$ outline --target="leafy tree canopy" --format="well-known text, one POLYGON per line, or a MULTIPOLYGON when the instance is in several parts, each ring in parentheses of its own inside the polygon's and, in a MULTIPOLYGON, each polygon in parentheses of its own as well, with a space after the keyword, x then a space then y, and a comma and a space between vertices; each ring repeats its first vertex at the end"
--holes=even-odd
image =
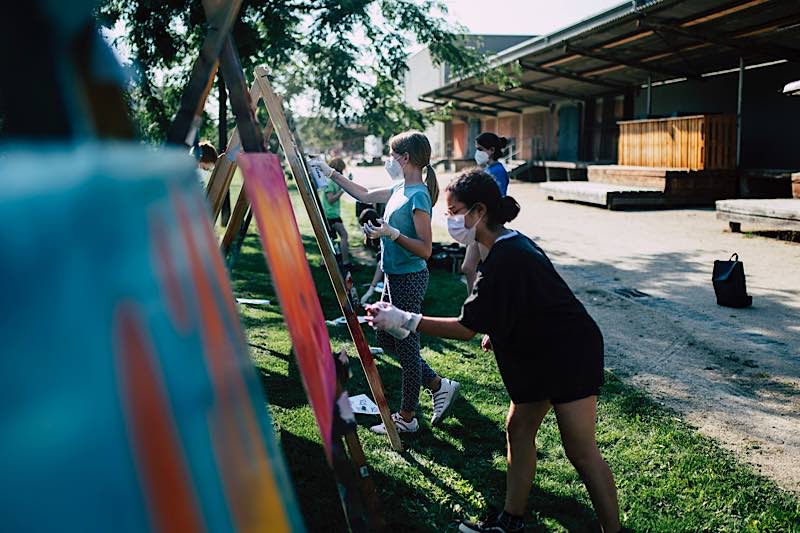
MULTIPOLYGON (((264 64, 269 68, 278 87, 288 98, 305 92, 315 95, 316 112, 339 124, 359 123, 370 133, 384 136, 409 127, 422 128, 429 117, 407 106, 402 99, 402 80, 406 70, 407 49, 412 40, 428 47, 435 63, 448 63, 455 76, 477 73, 492 76, 482 55, 476 48, 465 45, 462 28, 449 25, 442 16, 447 8, 437 0, 244 0, 233 33, 248 82, 256 65, 264 64)), ((132 91, 132 103, 144 137, 152 141, 162 141, 205 34, 205 16, 199 0, 107 0, 99 9, 99 20, 106 26, 122 20, 126 29, 125 40, 130 47, 138 78, 132 91)))

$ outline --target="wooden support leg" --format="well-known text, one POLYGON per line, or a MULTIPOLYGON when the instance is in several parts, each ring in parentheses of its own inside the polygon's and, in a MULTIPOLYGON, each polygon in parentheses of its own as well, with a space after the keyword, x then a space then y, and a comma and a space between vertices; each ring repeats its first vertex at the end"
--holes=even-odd
POLYGON ((243 225, 249 208, 249 202, 244 188, 242 188, 232 213, 231 218, 227 227, 221 243, 221 250, 223 257, 227 256, 236 237, 238 236, 243 225))
POLYGON ((299 151, 287 122, 280 102, 272 88, 265 68, 260 67, 256 69, 256 81, 259 85, 262 98, 268 110, 270 118, 294 177, 307 211, 339 304, 358 352, 371 392, 380 412, 381 418, 387 430, 387 435, 394 450, 402 451, 403 447, 386 400, 381 379, 367 342, 347 293, 343 279, 336 262, 335 255, 318 203, 314 198, 317 194, 310 185, 311 181, 302 155, 299 151))

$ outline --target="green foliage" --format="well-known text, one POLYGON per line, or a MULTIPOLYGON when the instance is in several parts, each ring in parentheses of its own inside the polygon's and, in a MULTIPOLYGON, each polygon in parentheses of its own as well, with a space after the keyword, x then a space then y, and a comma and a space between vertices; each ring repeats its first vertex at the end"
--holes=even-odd
MULTIPOLYGON (((360 123, 371 133, 386 136, 406 128, 422 128, 430 118, 409 108, 402 99, 401 84, 406 68, 407 49, 412 39, 429 47, 434 62, 448 64, 456 75, 489 71, 482 55, 466 45, 460 35, 464 29, 451 26, 433 14, 447 11, 441 2, 428 0, 317 0, 306 2, 294 0, 245 1, 233 32, 248 82, 256 65, 267 64, 282 95, 292 97, 310 89, 320 114, 332 117, 338 123, 360 123), (360 100, 363 106, 352 104, 360 100)), ((102 24, 110 25, 119 20, 124 21, 138 79, 132 92, 135 110, 143 136, 152 141, 163 140, 205 33, 205 17, 199 0, 106 0, 97 13, 102 24)))
MULTIPOLYGON (((800 501, 734 459, 730 454, 680 420, 676 414, 657 405, 644 394, 609 374, 599 402, 597 436, 600 449, 615 475, 624 525, 633 531, 674 532, 800 532, 800 501)), ((452 416, 439 427, 429 426, 430 396, 421 394, 420 432, 403 438, 406 453, 393 453, 386 438, 369 433, 367 426, 377 422, 377 417, 358 416, 358 433, 391 531, 452 531, 460 518, 480 516, 487 504, 502 505, 505 487, 505 444, 503 422, 509 400, 492 356, 482 352, 477 341, 463 342, 423 337, 423 356, 437 372, 462 382, 462 397, 454 407, 452 416)), ((240 308, 256 369, 262 380, 306 525, 310 531, 346 531, 333 478, 326 464, 314 418, 307 402, 278 304, 269 306, 240 308)), ((547 415, 537 439, 538 470, 525 518, 529 531, 600 531, 587 492, 564 453, 553 414, 547 415)), ((256 235, 250 234, 234 268, 233 281, 237 295, 276 300, 256 235)), ((321 258, 297 194, 291 193, 318 294, 327 320, 341 316, 327 274, 319 265, 321 258)), ((456 316, 467 291, 455 275, 434 270, 425 302, 424 310, 434 316, 456 316)), ((383 355, 376 358, 391 408, 399 406, 401 369, 395 357, 383 355)), ((352 395, 369 391, 357 358, 351 358, 353 377, 347 387, 352 395)), ((356 354, 345 327, 329 327, 333 347, 345 346, 351 355, 356 354)), ((341 213, 351 232, 351 245, 361 242, 352 208, 345 206, 341 213)), ((355 275, 356 287, 369 281, 373 273, 368 267, 355 275)), ((371 345, 375 345, 374 335, 367 329, 371 345)), ((356 255, 365 253, 355 246, 356 255)))

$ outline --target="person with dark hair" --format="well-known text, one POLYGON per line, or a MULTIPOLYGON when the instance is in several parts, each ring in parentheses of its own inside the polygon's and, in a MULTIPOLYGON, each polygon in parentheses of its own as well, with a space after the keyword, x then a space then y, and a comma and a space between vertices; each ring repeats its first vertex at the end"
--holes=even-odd
MULTIPOLYGON (((377 288, 378 283, 382 282, 384 278, 384 274, 381 268, 380 262, 377 263, 373 278, 368 289, 362 297, 360 301, 361 305, 366 305, 371 299, 377 288)), ((362 227, 369 223, 378 224, 379 216, 376 210, 372 208, 366 208, 359 214, 358 222, 362 227)), ((367 248, 380 252, 380 239, 373 239, 365 234, 364 243, 367 248)))
MULTIPOLYGON (((485 171, 494 178, 500 190, 501 196, 506 196, 509 182, 509 178, 504 166, 499 160, 503 155, 503 150, 507 145, 507 139, 490 132, 483 132, 476 139, 476 147, 475 160, 485 171)), ((474 243, 467 247, 461 268, 466 280, 468 294, 472 292, 476 277, 479 263, 486 256, 486 248, 481 249, 480 243, 474 243)))
POLYGON ((500 137, 491 132, 482 132, 476 139, 476 149, 475 158, 476 162, 479 166, 483 167, 486 172, 494 178, 498 185, 502 196, 506 196, 509 183, 509 177, 507 172, 500 160, 504 155, 503 151, 506 147, 508 142, 505 137, 500 137))
MULTIPOLYGON (((426 135, 417 131, 408 131, 393 136, 389 141, 390 154, 385 166, 387 173, 396 181, 391 187, 369 189, 349 180, 319 159, 308 160, 310 165, 315 166, 352 196, 363 203, 386 203, 384 216, 375 223, 366 223, 364 230, 368 237, 381 240, 381 268, 385 275, 383 298, 406 311, 419 314, 428 285, 429 275, 426 262, 432 252, 431 213, 439 195, 438 184, 434 170, 430 164, 431 147, 426 135)), ((430 424, 436 425, 446 418, 452 404, 458 396, 460 383, 439 376, 421 356, 419 333, 412 333, 398 339, 384 332, 379 332, 378 341, 385 351, 398 357, 402 371, 402 396, 400 410, 391 416, 398 432, 413 433, 420 428, 416 417, 421 385, 432 393, 433 413, 430 424)), ((374 432, 385 435, 386 427, 382 423, 369 428, 374 432)))
POLYGON ((201 184, 205 187, 209 180, 212 171, 218 158, 218 153, 215 147, 209 141, 201 141, 196 149, 199 156, 197 160, 197 177, 201 184))
POLYGON ((597 447, 595 435, 597 397, 604 380, 603 337, 597 325, 557 272, 543 250, 529 238, 504 226, 519 214, 519 204, 510 196, 502 196, 494 179, 481 169, 471 169, 458 176, 446 189, 449 234, 456 240, 467 245, 477 241, 488 247, 488 255, 480 267, 477 281, 458 318, 430 317, 398 309, 383 301, 367 307, 368 321, 377 329, 402 333, 406 331, 447 338, 469 340, 478 332, 485 333, 481 344, 485 352, 493 349, 499 371, 511 399, 506 421, 507 455, 506 498, 502 513, 492 510, 483 521, 461 523, 461 532, 510 532, 524 530, 523 518, 536 467, 535 437, 542 421, 552 407, 555 413, 566 455, 578 472, 588 491, 604 532, 620 531, 617 494, 613 476, 597 447))

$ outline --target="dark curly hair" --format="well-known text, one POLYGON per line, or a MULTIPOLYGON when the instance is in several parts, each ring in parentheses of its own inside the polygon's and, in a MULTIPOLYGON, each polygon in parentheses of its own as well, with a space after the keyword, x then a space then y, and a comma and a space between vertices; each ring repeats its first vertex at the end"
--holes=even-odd
POLYGON ((465 170, 448 184, 446 190, 452 194, 460 201, 470 208, 479 202, 484 204, 487 210, 486 223, 490 229, 494 229, 516 218, 520 210, 520 206, 514 198, 510 196, 503 197, 494 178, 479 167, 474 167, 465 170))

